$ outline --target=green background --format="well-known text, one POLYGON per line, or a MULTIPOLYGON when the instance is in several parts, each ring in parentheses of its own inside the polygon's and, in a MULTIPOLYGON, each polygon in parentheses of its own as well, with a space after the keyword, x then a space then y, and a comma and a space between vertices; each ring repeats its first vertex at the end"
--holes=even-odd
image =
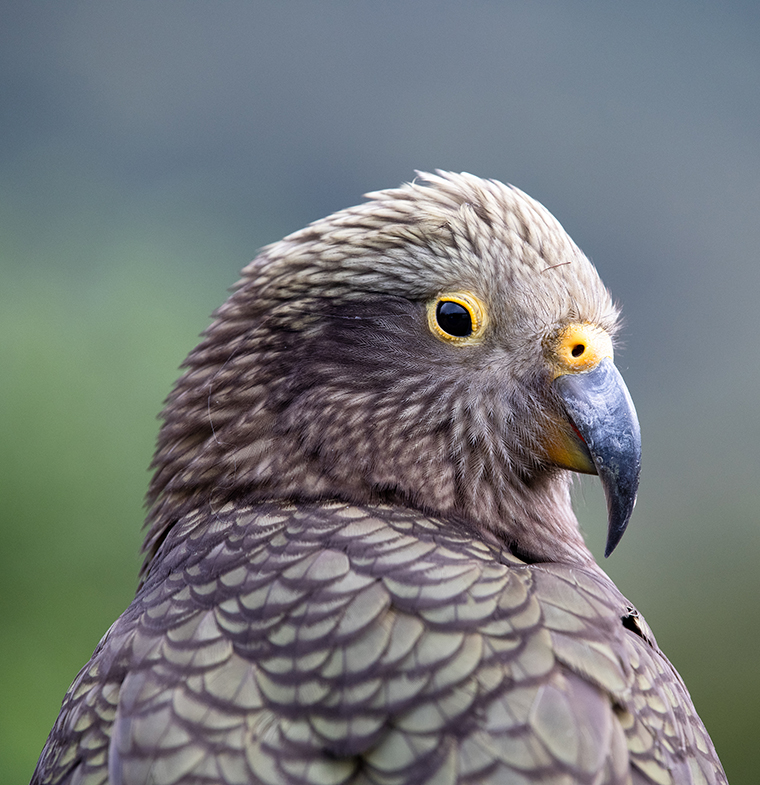
MULTIPOLYGON (((160 407, 184 357, 256 248, 360 198, 362 193, 411 179, 416 168, 464 170, 514 183, 546 204, 590 256, 624 309, 625 323, 618 361, 639 410, 644 440, 644 466, 639 503, 625 539, 604 567, 644 614, 688 685, 734 785, 757 782, 760 517, 757 305, 760 280, 760 14, 756 3, 680 2, 273 3, 255 2, 5 2, 0 27, 0 740, 0 782, 26 783, 70 681, 135 592, 143 506, 160 407)), ((579 482, 576 506, 595 554, 604 546, 604 511, 597 480, 579 482)))

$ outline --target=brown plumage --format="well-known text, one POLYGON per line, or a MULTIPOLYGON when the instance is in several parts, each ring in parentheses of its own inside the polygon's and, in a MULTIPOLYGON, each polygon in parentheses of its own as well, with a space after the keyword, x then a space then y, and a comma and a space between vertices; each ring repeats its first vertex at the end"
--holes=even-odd
POLYGON ((610 507, 609 552, 621 537, 635 500, 639 455, 638 427, 631 402, 610 358, 617 311, 593 267, 547 210, 516 189, 468 175, 443 174, 371 196, 367 203, 337 213, 268 247, 245 269, 235 292, 219 310, 167 402, 154 465, 142 587, 73 684, 38 764, 33 782, 412 784, 432 783, 723 783, 726 777, 681 679, 658 648, 645 622, 592 560, 570 506, 570 469, 599 472, 610 507))

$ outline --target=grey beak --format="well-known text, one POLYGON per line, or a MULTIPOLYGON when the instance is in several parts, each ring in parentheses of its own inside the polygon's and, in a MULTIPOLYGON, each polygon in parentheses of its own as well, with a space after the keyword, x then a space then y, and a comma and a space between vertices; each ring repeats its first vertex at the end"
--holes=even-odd
POLYGON ((611 554, 623 536, 635 504, 639 480, 641 457, 641 435, 635 408, 621 375, 611 360, 605 357, 592 371, 558 376, 553 383, 563 402, 572 423, 586 444, 603 486, 608 506, 608 533, 605 551, 605 558, 611 554))

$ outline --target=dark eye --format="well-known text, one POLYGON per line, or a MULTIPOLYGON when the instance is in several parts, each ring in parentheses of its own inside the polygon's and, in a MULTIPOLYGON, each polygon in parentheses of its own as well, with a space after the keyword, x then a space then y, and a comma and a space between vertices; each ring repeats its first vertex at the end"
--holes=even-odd
POLYGON ((466 337, 472 334, 473 330, 473 326, 472 317, 470 311, 460 303, 446 300, 443 300, 438 303, 436 310, 436 320, 440 328, 449 335, 456 337, 466 337))
POLYGON ((487 321, 487 316, 484 304, 476 293, 466 292, 445 292, 430 300, 427 305, 427 318, 430 331, 439 339, 453 346, 470 346, 483 340, 483 336, 487 321))

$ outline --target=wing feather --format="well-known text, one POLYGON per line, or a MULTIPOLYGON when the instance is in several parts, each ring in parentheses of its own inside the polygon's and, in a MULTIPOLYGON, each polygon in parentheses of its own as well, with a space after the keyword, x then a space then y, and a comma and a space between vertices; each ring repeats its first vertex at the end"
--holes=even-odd
POLYGON ((458 783, 717 783, 725 780, 682 682, 658 648, 645 623, 603 573, 562 564, 527 564, 452 524, 393 507, 269 505, 214 513, 213 524, 201 513, 190 514, 171 530, 134 602, 104 638, 89 665, 77 676, 41 759, 34 782, 155 783, 252 783, 328 785, 458 783))

